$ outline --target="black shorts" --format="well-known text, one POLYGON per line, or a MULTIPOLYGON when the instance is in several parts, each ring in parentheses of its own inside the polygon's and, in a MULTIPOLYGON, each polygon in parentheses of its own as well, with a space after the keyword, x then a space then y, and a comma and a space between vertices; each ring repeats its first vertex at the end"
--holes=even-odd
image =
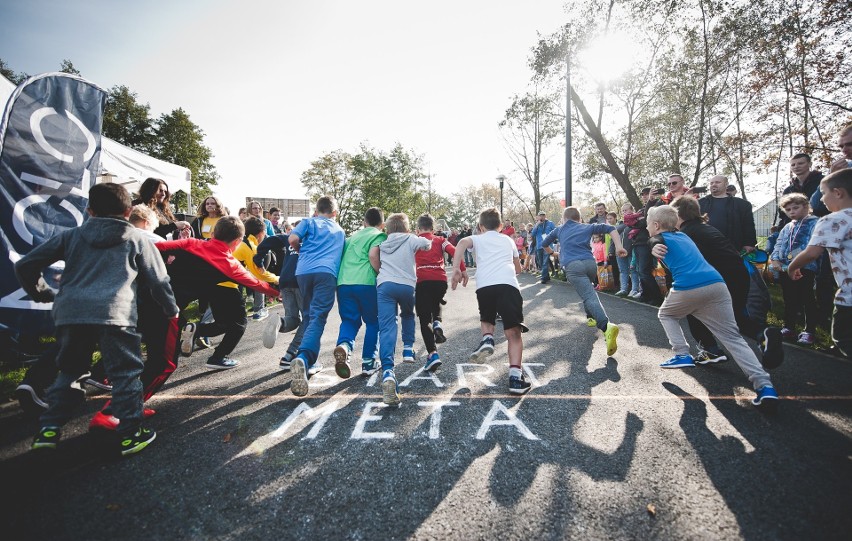
POLYGON ((481 288, 476 291, 480 315, 480 321, 492 324, 496 324, 496 317, 499 313, 503 320, 503 328, 508 329, 521 326, 521 332, 527 332, 527 328, 523 323, 523 300, 520 292, 516 287, 505 284, 498 284, 481 288))

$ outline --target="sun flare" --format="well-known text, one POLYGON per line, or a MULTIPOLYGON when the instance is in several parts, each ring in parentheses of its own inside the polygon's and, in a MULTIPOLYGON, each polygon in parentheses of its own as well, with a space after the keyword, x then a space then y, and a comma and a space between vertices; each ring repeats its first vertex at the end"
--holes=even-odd
POLYGON ((631 68, 637 55, 638 44, 623 34, 619 33, 599 36, 580 52, 579 57, 580 64, 592 77, 597 83, 608 83, 618 78, 631 68))

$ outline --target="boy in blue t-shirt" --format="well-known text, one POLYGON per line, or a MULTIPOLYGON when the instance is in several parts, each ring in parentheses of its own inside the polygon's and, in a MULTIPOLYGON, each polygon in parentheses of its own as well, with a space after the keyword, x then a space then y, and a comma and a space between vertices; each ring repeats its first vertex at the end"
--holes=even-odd
POLYGON ((769 375, 762 367, 755 354, 739 333, 736 324, 730 295, 720 274, 707 263, 692 240, 683 233, 674 232, 678 221, 677 211, 667 204, 649 209, 647 223, 653 255, 662 259, 663 264, 670 270, 673 278, 672 288, 659 309, 658 316, 675 354, 673 358, 659 365, 664 368, 683 368, 695 366, 679 321, 690 314, 702 322, 731 354, 752 383, 758 395, 752 401, 754 406, 775 408, 778 396, 771 382, 769 375))
POLYGON ((317 362, 320 346, 320 340, 330 311, 334 304, 338 271, 345 241, 345 233, 335 220, 338 210, 336 200, 328 195, 318 198, 314 217, 302 220, 289 236, 289 243, 292 248, 299 251, 299 258, 296 269, 296 279, 302 295, 304 319, 306 323, 305 332, 296 357, 291 364, 291 390, 295 396, 305 396, 308 392, 308 376, 312 366, 317 362))

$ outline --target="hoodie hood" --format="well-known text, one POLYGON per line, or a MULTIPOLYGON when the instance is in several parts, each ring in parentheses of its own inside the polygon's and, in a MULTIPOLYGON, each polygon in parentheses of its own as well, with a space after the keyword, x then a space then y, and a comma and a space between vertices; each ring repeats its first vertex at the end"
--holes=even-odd
POLYGON ((96 248, 108 248, 128 241, 132 238, 134 227, 127 221, 122 219, 106 217, 90 217, 80 228, 80 234, 87 243, 96 248))
POLYGON ((411 235, 410 233, 391 233, 385 241, 380 246, 381 253, 391 254, 397 251, 401 247, 407 243, 411 235))

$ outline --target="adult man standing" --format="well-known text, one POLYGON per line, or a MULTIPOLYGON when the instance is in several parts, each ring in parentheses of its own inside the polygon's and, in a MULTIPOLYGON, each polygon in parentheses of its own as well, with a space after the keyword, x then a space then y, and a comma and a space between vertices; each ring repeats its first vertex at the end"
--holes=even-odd
POLYGON ((728 178, 722 175, 718 175, 711 178, 709 182, 710 194, 698 200, 701 212, 709 216, 709 223, 729 239, 737 250, 750 252, 754 251, 757 242, 755 225, 751 206, 747 201, 727 194, 728 178))
POLYGON ((834 161, 831 165, 830 172, 835 172, 843 169, 852 167, 852 123, 842 129, 839 135, 839 147, 844 156, 834 161))
POLYGON ((671 203, 675 199, 691 192, 685 185, 685 180, 682 175, 675 173, 669 175, 667 184, 668 192, 664 194, 661 198, 664 203, 667 204, 671 203))
POLYGON ((588 221, 589 224, 597 224, 595 223, 605 224, 606 222, 607 207, 604 202, 599 202, 594 205, 595 214, 588 221))
MULTIPOLYGON (((792 193, 803 193, 806 197, 811 198, 815 192, 819 192, 819 186, 823 176, 821 172, 812 170, 812 163, 811 156, 805 153, 799 153, 790 158, 790 168, 792 177, 790 184, 782 191, 782 196, 792 193)), ((776 208, 776 221, 781 228, 790 221, 786 214, 776 208)))
POLYGON ((540 211, 537 217, 538 221, 531 233, 536 242, 536 263, 541 270, 541 284, 545 284, 550 281, 549 254, 542 248, 544 238, 555 228, 555 224, 547 219, 545 211, 540 211))

